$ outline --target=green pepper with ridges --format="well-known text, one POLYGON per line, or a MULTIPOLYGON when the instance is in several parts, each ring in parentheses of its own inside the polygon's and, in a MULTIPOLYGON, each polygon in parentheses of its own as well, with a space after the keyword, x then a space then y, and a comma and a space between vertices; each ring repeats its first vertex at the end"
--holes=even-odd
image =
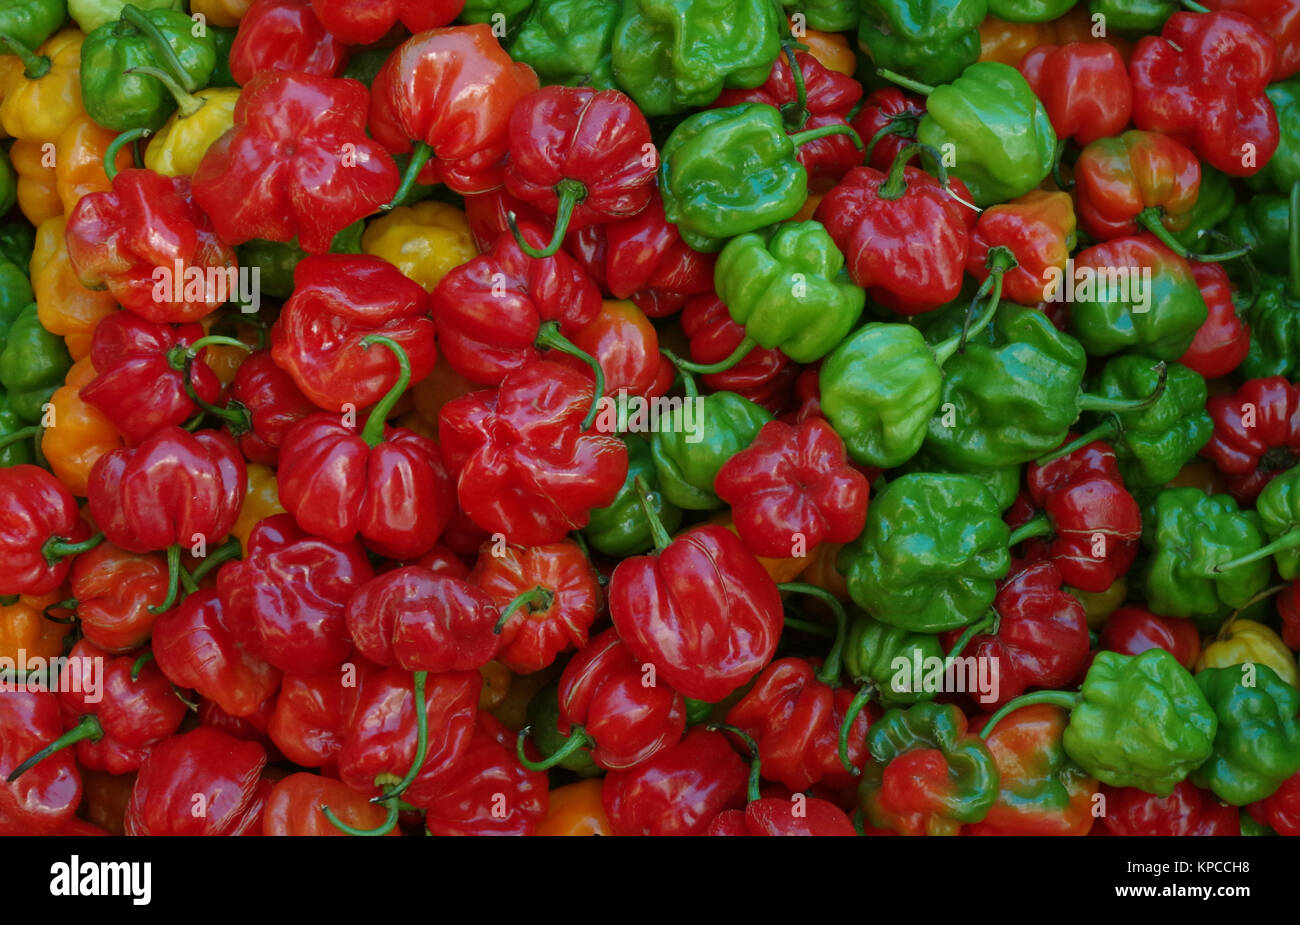
MULTIPOLYGON (((239 266, 256 267, 262 293, 278 299, 287 299, 294 293, 293 275, 296 266, 307 254, 298 246, 296 241, 280 242, 253 239, 237 247, 239 266)), ((360 220, 342 229, 331 242, 330 254, 359 254, 365 226, 364 220, 360 220)))
MULTIPOLYGON (((558 680, 540 688, 528 703, 526 710, 527 724, 531 731, 532 740, 544 759, 559 751, 569 740, 570 736, 559 731, 558 680)), ((556 765, 585 778, 602 774, 602 769, 591 759, 590 748, 583 747, 569 754, 556 765)))
POLYGON ((612 68, 612 50, 615 30, 622 14, 622 4, 616 0, 536 0, 509 47, 510 56, 533 67, 543 84, 581 85, 601 89, 616 88, 612 68))
POLYGON ((0 33, 31 49, 37 48, 56 32, 67 18, 66 0, 6 0, 0 11, 0 33))
POLYGON ((1054 20, 1062 16, 1074 7, 1079 0, 988 0, 989 15, 1011 22, 1039 23, 1054 20))
POLYGON ((34 302, 34 295, 27 274, 15 264, 6 259, 0 258, 0 323, 6 331, 22 309, 34 302))
POLYGON ((1282 275, 1260 274, 1257 293, 1244 314, 1250 329, 1250 341, 1247 355, 1239 368, 1241 375, 1247 379, 1281 376, 1294 379, 1300 371, 1300 220, 1292 221, 1291 216, 1300 217, 1300 181, 1290 188, 1283 219, 1286 256, 1282 275))
POLYGON ((35 232, 31 225, 23 221, 16 221, 0 224, 0 259, 4 259, 24 271, 29 267, 34 248, 35 232))
POLYGON ((827 32, 846 32, 857 27, 860 17, 860 12, 857 0, 780 0, 790 18, 800 13, 804 18, 806 26, 812 29, 827 32))
POLYGON ((1259 562, 1271 556, 1281 577, 1288 582, 1300 577, 1300 467, 1293 467, 1277 475, 1265 486, 1256 499, 1256 513, 1269 542, 1264 546, 1236 559, 1218 566, 1217 571, 1227 572, 1246 564, 1259 562))
POLYGON ((126 5, 132 5, 141 10, 169 9, 175 11, 181 11, 184 6, 184 0, 68 0, 67 5, 68 12, 84 33, 88 34, 103 25, 119 19, 126 5))
POLYGON ((1295 183, 1300 182, 1300 77, 1293 77, 1285 81, 1271 84, 1265 91, 1275 110, 1279 129, 1279 144, 1273 154, 1257 173, 1246 180, 1247 184, 1253 188, 1264 189, 1271 188, 1285 195, 1295 183))
POLYGON ((858 26, 858 45, 878 68, 885 68, 913 79, 942 84, 953 80, 978 59, 980 48, 979 26, 988 13, 987 0, 859 0, 861 15, 858 26))
POLYGON ((45 330, 40 324, 36 303, 23 308, 14 319, 7 333, 3 350, 0 354, 0 381, 7 391, 11 408, 20 419, 30 424, 36 424, 41 420, 43 406, 61 385, 72 364, 71 358, 61 338, 45 330))
POLYGON ((635 479, 640 478, 646 486, 648 499, 664 527, 670 534, 676 531, 682 520, 681 510, 667 501, 659 490, 659 475, 655 464, 650 442, 637 434, 624 434, 622 438, 628 449, 628 473, 622 488, 609 505, 592 511, 588 525, 583 531, 592 547, 602 553, 620 558, 642 553, 654 547, 652 530, 635 487, 635 479))
MULTIPOLYGON (((945 653, 936 634, 913 631, 876 620, 864 613, 857 613, 852 617, 843 653, 844 665, 853 681, 871 685, 874 698, 885 705, 906 704, 933 698, 934 692, 913 689, 910 666, 918 659, 923 666, 931 658, 943 659, 945 653), (899 658, 906 659, 909 667, 905 677, 900 679, 895 660, 899 658)), ((851 725, 851 719, 846 719, 846 725, 851 725)))
POLYGON ((1300 691, 1280 679, 1269 666, 1253 663, 1248 665, 1202 669, 1194 678, 1217 716, 1218 726, 1211 757, 1191 775, 1196 786, 1212 790, 1220 799, 1234 806, 1243 806, 1269 797, 1300 768, 1300 725, 1296 718, 1300 708, 1300 691))

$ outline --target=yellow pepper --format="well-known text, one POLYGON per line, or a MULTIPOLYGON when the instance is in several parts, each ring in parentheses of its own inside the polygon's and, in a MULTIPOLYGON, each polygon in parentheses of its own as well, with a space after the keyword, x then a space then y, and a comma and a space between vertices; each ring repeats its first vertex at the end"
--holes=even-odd
POLYGON ((247 464, 247 487, 245 496, 236 520, 230 533, 238 538, 246 555, 249 535, 255 526, 267 517, 286 512, 278 498, 278 485, 274 470, 262 464, 251 463, 247 464))
MULTIPOLYGON (((67 598, 67 593, 56 592, 39 597, 21 596, 12 604, 0 605, 0 657, 10 659, 21 671, 26 669, 26 658, 49 659, 63 654, 63 639, 72 628, 70 623, 60 623, 44 617, 44 608, 67 598), (24 653, 24 665, 18 665, 19 649, 24 653)), ((51 610, 53 614, 63 618, 70 614, 65 610, 51 610)))
POLYGON ((1131 49, 1131 43, 1114 33, 1107 31, 1104 36, 1093 36, 1093 24, 1085 4, 1080 4, 1062 16, 1050 21, 1022 23, 1005 21, 990 15, 983 20, 979 28, 981 44, 979 61, 994 61, 1016 67, 1028 52, 1039 45, 1057 45, 1081 42, 1104 42, 1113 46, 1127 62, 1131 49))
POLYGON ((48 219, 62 215, 63 206, 57 190, 55 164, 57 147, 46 148, 42 145, 32 141, 14 140, 9 154, 17 179, 17 199, 20 210, 32 225, 37 226, 48 219))
POLYGON ((536 831, 537 836, 611 836, 613 832, 604 809, 602 797, 602 779, 594 778, 567 785, 550 791, 546 816, 536 831))
POLYGON ((65 385, 56 390, 50 400, 53 413, 53 426, 46 428, 42 436, 41 449, 52 471, 75 496, 86 497, 90 471, 99 457, 123 445, 124 441, 110 420, 101 411, 80 399, 80 390, 98 375, 87 355, 73 364, 65 379, 65 385))
POLYGON ((165 176, 192 176, 203 156, 211 145, 233 126, 233 114, 240 92, 238 88, 209 88, 197 92, 192 96, 201 102, 200 107, 187 116, 177 111, 158 131, 148 145, 144 157, 145 166, 165 176))
POLYGON ((94 328, 100 320, 118 309, 117 303, 107 291, 93 291, 82 285, 69 259, 64 235, 66 219, 61 215, 46 220, 37 229, 31 265, 31 280, 37 303, 40 323, 48 331, 64 338, 68 350, 74 361, 88 356, 94 328))
MULTIPOLYGON (((62 204, 62 212, 69 216, 83 195, 91 193, 111 190, 111 184, 104 170, 103 162, 106 151, 118 134, 97 124, 88 115, 81 115, 72 121, 60 135, 56 145, 56 161, 55 166, 56 188, 62 204)), ((134 166, 129 147, 124 146, 115 157, 115 166, 118 171, 134 166)))
POLYGON ((0 105, 0 122, 10 136, 40 143, 56 143, 65 128, 77 117, 85 115, 80 88, 80 52, 85 36, 78 30, 68 29, 55 34, 38 49, 34 63, 20 70, 6 70, 9 75, 0 105))
POLYGON ((1300 687, 1300 674, 1295 657, 1279 636, 1269 627, 1251 620, 1235 619, 1226 623, 1212 642, 1204 648, 1195 668, 1197 672, 1207 668, 1223 668, 1251 662, 1268 666, 1285 682, 1295 687, 1300 687))
POLYGON ((190 9, 192 15, 199 14, 203 15, 210 24, 227 28, 237 26, 254 0, 191 0, 190 9))
POLYGON ((370 223, 362 237, 362 251, 390 262, 404 274, 431 291, 450 270, 476 257, 477 253, 465 215, 460 209, 442 202, 425 200, 414 205, 395 208, 391 213, 370 223))

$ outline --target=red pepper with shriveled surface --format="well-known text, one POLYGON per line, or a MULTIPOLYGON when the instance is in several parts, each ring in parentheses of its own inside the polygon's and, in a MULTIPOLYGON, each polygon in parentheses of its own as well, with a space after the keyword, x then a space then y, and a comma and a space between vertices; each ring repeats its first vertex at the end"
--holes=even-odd
POLYGON ((314 4, 306 0, 254 0, 240 19, 239 27, 229 53, 230 72, 236 83, 245 87, 259 74, 272 70, 295 71, 326 77, 334 77, 345 65, 349 53, 345 42, 331 34, 313 9, 314 4))
POLYGON ((1230 492, 1241 503, 1249 505, 1278 473, 1300 462, 1300 387, 1279 376, 1248 380, 1234 394, 1210 396, 1205 408, 1214 423, 1213 435, 1200 454, 1210 460, 1226 480, 1230 492))
POLYGON ((0 496, 3 500, 4 531, 0 536, 0 595, 21 594, 36 596, 52 593, 63 584, 73 563, 73 556, 94 545, 89 527, 81 518, 76 500, 66 487, 47 471, 29 463, 0 468, 0 496))

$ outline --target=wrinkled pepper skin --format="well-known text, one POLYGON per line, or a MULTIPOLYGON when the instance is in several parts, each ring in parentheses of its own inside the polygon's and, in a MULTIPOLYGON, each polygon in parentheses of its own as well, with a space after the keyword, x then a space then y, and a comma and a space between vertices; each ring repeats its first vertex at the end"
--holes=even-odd
POLYGON ((134 783, 125 818, 125 832, 129 835, 240 835, 260 832, 263 807, 272 786, 260 777, 268 756, 260 744, 240 740, 211 727, 203 726, 182 735, 170 737, 153 748, 134 783), (194 814, 195 796, 201 796, 206 813, 194 814))
POLYGON ((1191 776, 1193 783, 1211 790, 1221 799, 1232 805, 1240 806, 1267 798, 1300 768, 1300 726, 1295 718, 1300 708, 1300 690, 1281 680, 1268 666, 1260 664, 1249 668, 1207 668, 1196 674, 1196 681, 1219 717, 1213 755, 1191 776))
POLYGON ((976 62, 980 51, 979 25, 988 11, 987 0, 860 0, 861 17, 858 24, 858 45, 876 66, 891 69, 914 79, 940 84, 952 81, 968 66, 976 62))
POLYGON ((698 410, 692 411, 703 432, 692 434, 686 426, 685 413, 680 407, 672 409, 670 418, 652 438, 652 453, 662 494, 672 504, 688 510, 711 510, 722 506, 724 502, 715 491, 715 479, 725 463, 754 442, 762 428, 772 421, 771 414, 753 402, 731 392, 715 392, 702 398, 698 410))
MULTIPOLYGON (((82 798, 83 787, 72 750, 65 750, 50 757, 13 782, 0 782, 0 835, 53 834, 71 820, 82 798)), ((7 691, 0 698, 0 722, 7 733, 0 741, 0 778, 5 778, 25 760, 63 733, 57 694, 40 689, 7 691)))
POLYGON ((1280 376, 1248 380, 1233 394, 1211 396, 1206 403, 1206 410, 1214 424, 1213 434, 1201 452, 1227 480, 1229 490, 1240 503, 1249 504, 1279 472, 1295 464, 1300 457, 1300 387, 1280 376))

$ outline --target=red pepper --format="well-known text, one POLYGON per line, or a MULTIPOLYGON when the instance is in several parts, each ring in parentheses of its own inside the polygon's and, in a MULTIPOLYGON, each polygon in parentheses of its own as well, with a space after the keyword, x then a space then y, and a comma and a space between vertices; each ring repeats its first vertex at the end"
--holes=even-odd
POLYGON ((718 702, 753 678, 772 659, 783 628, 783 608, 777 585, 733 532, 712 523, 698 526, 670 539, 647 506, 655 536, 655 553, 621 560, 609 582, 609 608, 614 625, 635 658, 653 664, 660 678, 688 698, 718 702))
POLYGON ((794 426, 776 421, 765 424, 751 445, 727 461, 715 476, 715 492, 731 506, 735 525, 742 540, 754 555, 771 558, 788 557, 799 540, 807 551, 823 542, 845 543, 858 537, 865 525, 870 487, 864 475, 847 463, 843 442, 825 419, 815 418, 794 426))
MULTIPOLYGON (((981 697, 978 701, 979 709, 992 712, 1030 688, 1061 688, 1077 678, 1083 671, 1089 652, 1088 627, 1084 607, 1075 597, 1062 589, 1062 576, 1055 563, 1048 560, 1014 564, 994 599, 992 620, 975 625, 990 631, 978 633, 959 651, 998 667, 998 683, 991 700, 981 697)), ((940 636, 946 648, 957 645, 963 631, 951 631, 940 636)))
MULTIPOLYGON (((863 97, 863 87, 855 78, 827 69, 811 52, 799 51, 777 55, 766 83, 753 89, 725 89, 712 104, 710 108, 727 107, 745 103, 762 103, 781 110, 788 135, 833 125, 848 125, 849 114, 863 97), (798 76, 791 64, 791 57, 797 62, 798 76)), ((837 134, 814 140, 797 148, 797 158, 807 171, 809 186, 813 189, 827 188, 837 182, 846 172, 862 163, 863 155, 849 134, 837 134)), ((868 135, 860 140, 869 141, 872 136, 868 135)))
MULTIPOLYGON (((756 346, 726 371, 701 375, 702 384, 715 391, 732 391, 775 413, 784 409, 788 403, 790 389, 799 372, 798 366, 778 348, 769 349, 756 346)), ((711 291, 687 301, 680 318, 682 329, 689 339, 690 359, 695 363, 706 365, 717 363, 731 356, 746 337, 745 328, 731 319, 728 307, 711 291)))
POLYGON ((615 835, 699 835, 704 833, 712 819, 723 811, 744 806, 749 773, 745 763, 732 748, 724 734, 698 726, 691 729, 681 742, 633 768, 609 772, 605 777, 602 792, 602 802, 615 835))
MULTIPOLYGON (((344 836, 348 834, 330 823, 320 810, 325 804, 344 822, 357 828, 367 829, 379 826, 385 818, 385 810, 338 780, 304 772, 292 774, 278 781, 268 796, 262 821, 262 834, 269 836, 344 836)), ((398 836, 402 833, 395 828, 386 834, 398 836)))
POLYGON ((281 682, 281 672, 256 655, 238 641, 227 626, 228 617, 216 589, 203 589, 190 595, 176 608, 159 617, 153 628, 151 648, 160 669, 176 686, 194 689, 202 696, 215 702, 228 714, 238 717, 256 714, 266 701, 273 698, 281 682))
POLYGON ((1238 315, 1233 300, 1232 288, 1226 271, 1217 263, 1191 262, 1191 269, 1208 310, 1207 320, 1198 331, 1190 347, 1179 359, 1180 363, 1208 379, 1220 378, 1229 374, 1239 366, 1248 354, 1250 345, 1250 331, 1238 315))
MULTIPOLYGON (((470 572, 470 567, 466 565, 460 556, 447 546, 439 544, 427 553, 406 564, 419 566, 429 570, 439 576, 460 579, 467 579, 470 572)), ((391 567, 400 567, 401 564, 393 563, 391 567)), ((378 570, 384 571, 385 567, 378 570)))
POLYGON ((1124 59, 1115 47, 1104 42, 1074 42, 1064 45, 1041 45, 1031 50, 1019 63, 1018 69, 1044 106, 1058 138, 1071 138, 1082 147, 1095 140, 1120 134, 1128 124, 1133 111, 1133 91, 1124 59))
MULTIPOLYGON (((464 195, 464 212, 477 250, 481 253, 490 249, 500 236, 510 232, 509 215, 513 213, 518 223, 527 223, 545 227, 548 221, 544 214, 536 207, 512 196, 502 186, 485 192, 464 195)), ((591 226, 573 235, 575 237, 604 226, 591 226)), ((594 279, 598 275, 588 267, 594 279)))
MULTIPOLYGON (((566 339, 593 322, 601 311, 601 294, 596 285, 566 252, 539 259, 528 256, 509 232, 498 237, 490 251, 451 270, 439 282, 431 296, 432 311, 443 353, 454 370, 474 383, 498 386, 507 375, 539 357, 539 347, 568 348, 566 339)), ((545 240, 540 227, 525 224, 520 233, 538 243, 545 240)))
POLYGON ((1106 801, 1104 814, 1099 817, 1106 834, 1120 836, 1239 836, 1240 832, 1239 812, 1236 808, 1220 802, 1213 794, 1198 789, 1190 781, 1181 781, 1169 796, 1162 797, 1133 788, 1116 788, 1103 785, 1102 792, 1106 801))
POLYGON ((1300 649, 1300 580, 1296 580, 1284 587, 1277 597, 1277 609, 1282 621, 1282 637, 1287 647, 1294 651, 1300 649))
POLYGON ((31 835, 55 833, 71 822, 82 797, 82 782, 71 752, 57 754, 11 782, 6 779, 26 759, 62 733, 59 701, 54 693, 29 688, 5 692, 0 698, 0 726, 5 732, 0 738, 0 835, 31 835))
POLYGON ((534 258, 548 257, 558 251, 568 230, 635 216, 649 203, 659 162, 645 117, 630 98, 619 90, 551 85, 527 95, 515 105, 509 120, 509 153, 504 175, 505 188, 513 197, 536 206, 554 225, 550 243, 539 250, 520 238, 522 249, 534 258))
POLYGON ((346 612, 349 633, 359 652, 371 661, 382 666, 398 665, 410 671, 446 672, 476 670, 495 657, 501 639, 494 631, 501 613, 490 596, 478 587, 460 579, 441 577, 419 566, 409 566, 379 575, 360 587, 349 600, 346 612))
POLYGON ((245 559, 226 563, 218 573, 217 584, 226 621, 232 635, 254 654, 286 673, 310 676, 339 668, 352 649, 345 615, 347 602, 357 589, 373 577, 373 567, 357 542, 339 543, 303 532, 287 513, 263 519, 250 533, 245 559))
MULTIPOLYGON (((956 298, 960 290, 969 247, 969 229, 975 214, 956 201, 941 182, 918 168, 904 166, 904 159, 918 150, 909 146, 900 151, 888 173, 869 167, 855 167, 822 199, 813 216, 822 223, 845 256, 847 269, 854 283, 867 289, 872 299, 900 313, 910 315, 926 312, 956 298)), ((957 178, 947 178, 955 195, 970 203, 970 193, 957 178)))
MULTIPOLYGON (((660 351, 658 332, 649 319, 635 304, 625 301, 605 301, 600 312, 591 323, 573 333, 570 339, 575 347, 593 357, 601 366, 605 381, 604 396, 616 397, 620 394, 650 398, 661 396, 671 388, 676 372, 674 366, 660 351)), ((549 358, 578 370, 586 369, 586 364, 580 359, 569 354, 554 353, 549 358)))
POLYGON ((548 803, 548 779, 544 773, 528 770, 517 761, 514 752, 514 735, 490 714, 478 713, 473 738, 436 796, 424 803, 427 829, 431 835, 532 835, 546 814, 548 803))
POLYGON ((278 749, 294 764, 316 768, 331 768, 335 766, 347 734, 348 723, 355 712, 369 678, 380 670, 366 659, 353 658, 345 663, 345 670, 304 677, 289 675, 283 679, 268 725, 268 733, 278 749))
POLYGON ((503 534, 511 544, 530 546, 557 542, 569 532, 587 525, 590 510, 611 504, 627 476, 627 448, 616 436, 594 433, 582 416, 594 417, 592 379, 574 370, 539 359, 507 374, 498 390, 475 392, 444 404, 439 416, 439 438, 446 462, 455 475, 460 506, 471 519, 486 531, 503 534))
POLYGON ((657 188, 652 188, 649 204, 635 216, 607 224, 590 226, 569 235, 567 249, 605 291, 616 298, 629 299, 651 318, 667 317, 680 310, 690 297, 712 291, 715 255, 696 251, 683 241, 675 225, 667 221, 657 188))
POLYGON ((192 731, 166 739, 151 750, 134 783, 125 818, 126 835, 239 835, 260 833, 262 811, 271 786, 260 777, 266 762, 266 751, 260 745, 235 738, 212 727, 200 726, 192 731))
MULTIPOLYGON (((1056 564, 1065 583, 1091 593, 1102 593, 1131 568, 1141 539, 1142 520, 1138 504, 1126 489, 1112 447, 1099 439, 1045 464, 1030 463, 1026 477, 1028 494, 1020 496, 1008 514, 1008 522, 1014 529, 1033 521, 1040 531, 1024 544, 1027 559, 1048 558, 1056 564)), ((1075 434, 1066 436, 1066 443, 1073 441, 1075 434)))
POLYGON ((1300 0, 1207 0, 1203 5, 1214 11, 1230 11, 1244 14, 1255 20, 1265 32, 1271 36, 1276 43, 1276 57, 1271 82, 1281 81, 1290 77, 1300 70, 1300 0))
POLYGON ((894 86, 886 86, 875 90, 867 97, 851 124, 867 147, 866 165, 881 171, 888 171, 902 149, 914 141, 920 119, 925 115, 925 98, 903 92, 894 86))
POLYGON ((107 542, 77 556, 70 574, 70 592, 77 602, 76 609, 81 631, 87 640, 108 652, 122 654, 133 651, 148 641, 158 616, 156 608, 164 602, 168 589, 168 564, 157 554, 127 552, 107 542))
POLYGON ((1139 606, 1130 605, 1119 608, 1109 616, 1100 636, 1099 648, 1134 656, 1153 648, 1160 648, 1170 652, 1189 671, 1193 669, 1201 653, 1201 640, 1194 621, 1157 615, 1139 606))
POLYGON ((456 194, 480 193, 500 186, 508 143, 509 119, 518 101, 539 87, 537 76, 527 64, 514 62, 500 45, 491 25, 479 24, 426 30, 406 41, 392 54, 373 81, 369 126, 375 138, 395 155, 411 150, 412 141, 419 143, 408 168, 408 178, 418 173, 421 183, 443 182, 456 194), (431 155, 427 169, 421 169, 431 155))
POLYGON ((1171 245, 1169 232, 1178 231, 1186 226, 1198 196, 1201 173, 1196 155, 1179 140, 1153 131, 1130 131, 1114 138, 1103 138, 1086 147, 1075 164, 1077 208, 1081 225, 1088 234, 1102 241, 1137 234, 1143 229, 1150 230, 1181 257, 1187 253, 1176 241, 1171 245))
POLYGON ((1200 453, 1211 461, 1224 477, 1230 492, 1242 504, 1252 503, 1262 489, 1279 473, 1300 461, 1300 387, 1279 376, 1248 380, 1234 394, 1211 396, 1205 407, 1214 424, 1214 434, 1200 453))
POLYGON ((303 250, 315 254, 327 252, 336 233, 372 212, 395 195, 399 182, 397 166, 380 145, 366 135, 367 90, 360 82, 298 72, 261 70, 244 86, 234 111, 234 126, 207 150, 193 177, 193 199, 209 215, 220 238, 232 246, 254 238, 278 241, 297 239, 303 250))
POLYGON ((201 725, 214 727, 236 738, 261 744, 268 752, 268 759, 273 762, 283 761, 284 757, 275 746, 268 733, 269 723, 275 707, 275 698, 269 698, 261 704, 257 711, 244 717, 234 717, 227 713, 214 701, 200 697, 196 713, 201 725))
POLYGON ((858 834, 848 816, 838 807, 825 800, 800 796, 794 799, 770 797, 749 802, 743 810, 727 810, 721 813, 710 823, 707 836, 853 836, 858 834))
POLYGON ((1289 778, 1271 795, 1265 799, 1248 805, 1247 809, 1253 820, 1270 827, 1281 836, 1300 836, 1300 771, 1289 778))
POLYGON ((1231 176, 1252 176, 1268 162, 1279 145, 1279 129, 1276 113, 1264 90, 1273 76, 1277 45, 1252 18, 1233 12, 1199 14, 1178 11, 1167 19, 1159 36, 1146 36, 1138 42, 1129 61, 1134 93, 1134 123, 1142 130, 1165 133, 1187 143, 1200 159, 1231 176))
POLYGON ((229 64, 232 78, 241 86, 246 86, 260 73, 273 70, 295 71, 332 78, 343 68, 348 56, 347 43, 329 32, 313 12, 313 4, 307 0, 254 0, 241 17, 239 27, 229 53, 229 64))
POLYGON ((432 370, 436 361, 434 324, 429 317, 429 299, 425 290, 387 261, 367 255, 324 255, 302 258, 294 269, 295 290, 271 330, 272 355, 276 364, 289 373, 305 395, 323 409, 334 411, 365 409, 379 401, 399 381, 402 364, 391 351, 366 349, 366 338, 380 334, 398 343, 408 356, 411 383, 422 381, 432 370))
POLYGON ((991 206, 981 213, 971 234, 966 270, 982 284, 991 275, 990 254, 995 248, 1007 248, 1015 259, 1015 265, 1002 273, 1003 293, 1006 298, 1019 304, 1032 305, 1043 301, 1054 286, 1055 271, 1063 273, 1076 240, 1073 201, 1068 193, 1035 190, 1007 203, 991 206))
POLYGON ((451 23, 461 13, 465 0, 311 0, 311 6, 322 25, 338 40, 348 45, 370 45, 384 38, 399 22, 413 34, 451 23))
POLYGON ((111 177, 111 190, 90 192, 82 197, 69 215, 65 231, 69 259, 83 285, 92 289, 107 289, 122 306, 152 322, 192 322, 209 314, 237 294, 234 272, 238 265, 233 249, 218 237, 208 216, 194 203, 191 181, 188 176, 166 177, 151 170, 126 169, 111 177))
MULTIPOLYGON (((95 328, 91 346, 91 362, 98 375, 79 392, 83 400, 100 410, 130 443, 142 442, 162 427, 183 425, 199 409, 186 392, 184 378, 184 357, 189 346, 204 336, 204 329, 196 323, 176 325, 145 320, 129 312, 117 312, 103 319, 95 328)), ((202 359, 202 347, 198 353, 198 361, 190 364, 190 381, 194 391, 203 401, 212 402, 220 397, 221 382, 202 359)))
MULTIPOLYGON (((230 408, 235 408, 238 423, 231 426, 232 435, 238 430, 237 438, 241 452, 251 462, 272 466, 277 464, 281 445, 288 430, 296 423, 317 410, 317 406, 302 393, 291 375, 276 364, 269 349, 253 352, 240 366, 230 387, 230 408)), ((370 359, 369 355, 363 354, 359 359, 370 359)))
POLYGON ((72 564, 72 557, 98 543, 98 537, 91 540, 89 526, 81 520, 76 500, 66 487, 47 471, 34 465, 20 464, 0 469, 0 496, 3 500, 3 530, 0 534, 0 595, 22 594, 38 596, 54 592, 62 585, 72 564))

